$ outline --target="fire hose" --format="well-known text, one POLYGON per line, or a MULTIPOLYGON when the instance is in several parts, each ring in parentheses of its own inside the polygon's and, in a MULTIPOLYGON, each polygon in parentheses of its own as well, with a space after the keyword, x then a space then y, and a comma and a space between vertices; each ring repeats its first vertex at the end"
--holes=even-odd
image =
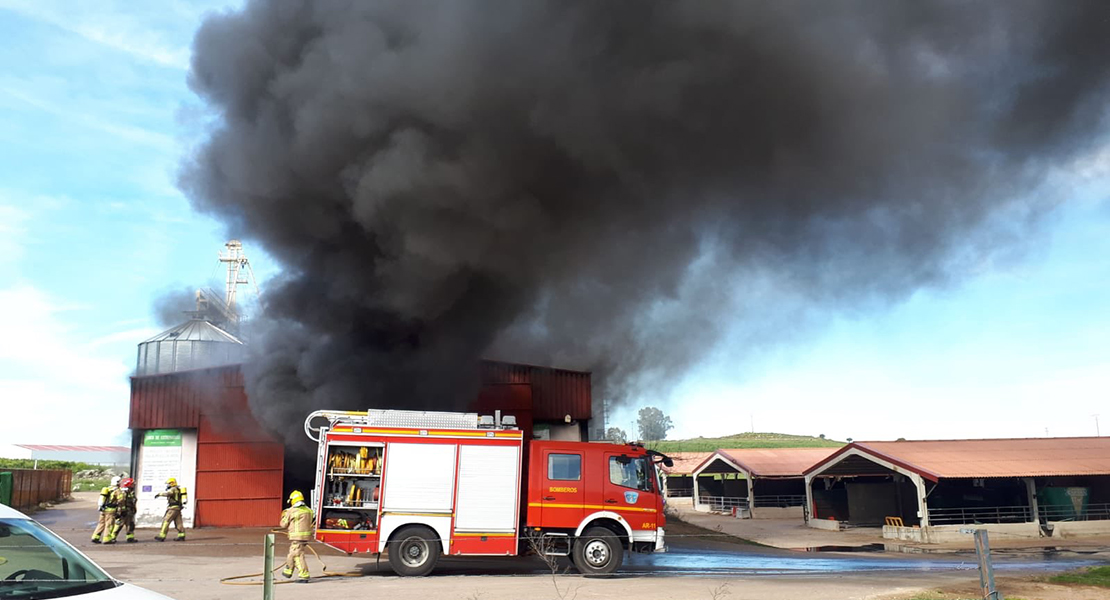
MULTIPOLYGON (((313 547, 308 543, 307 547, 321 564, 322 577, 354 577, 363 576, 362 571, 351 571, 343 572, 329 571, 323 560, 313 547)), ((219 582, 226 585, 263 585, 264 581, 238 581, 240 580, 264 576, 264 572, 225 577, 220 579, 219 582)), ((289 580, 273 581, 274 585, 293 583, 296 581, 290 578, 289 580)), ((274 568, 272 572, 275 573, 287 565, 282 564, 274 568)), ((270 530, 274 533, 285 533, 284 530, 270 530)))

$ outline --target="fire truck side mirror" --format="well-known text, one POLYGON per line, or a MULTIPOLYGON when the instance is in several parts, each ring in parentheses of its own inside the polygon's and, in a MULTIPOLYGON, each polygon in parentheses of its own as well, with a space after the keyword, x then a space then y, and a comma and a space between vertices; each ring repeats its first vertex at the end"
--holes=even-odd
POLYGON ((664 466, 670 468, 674 466, 673 460, 669 457, 666 457, 662 462, 664 466))

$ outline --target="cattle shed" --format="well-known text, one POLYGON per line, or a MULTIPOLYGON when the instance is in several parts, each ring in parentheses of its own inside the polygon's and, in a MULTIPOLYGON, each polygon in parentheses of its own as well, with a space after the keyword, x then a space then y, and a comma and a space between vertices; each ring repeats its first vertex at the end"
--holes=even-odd
MULTIPOLYGON (((282 508, 284 497, 293 489, 311 487, 315 457, 286 444, 273 432, 267 431, 252 415, 240 364, 189 370, 132 377, 129 426, 133 433, 130 460, 138 483, 140 527, 159 524, 166 501, 154 498, 168 477, 175 477, 188 491, 190 500, 182 514, 188 526, 236 527, 273 525, 282 508)), ((458 408, 490 414, 495 410, 515 417, 528 438, 585 440, 592 407, 590 373, 493 361, 480 361, 481 389, 469 406, 458 408)), ((365 406, 369 408, 406 408, 401 401, 393 406, 365 406)), ((337 408, 321 405, 315 409, 337 408)))
POLYGON ((730 512, 734 509, 743 516, 754 518, 779 518, 802 517, 806 501, 804 471, 813 465, 829 457, 837 448, 748 448, 717 450, 704 459, 693 471, 695 505, 698 509, 730 512))
POLYGON ((809 526, 836 530, 843 526, 882 526, 885 538, 928 543, 943 543, 965 538, 969 524, 1011 537, 1069 537, 1091 534, 1110 534, 1110 438, 1052 438, 853 442, 805 471, 809 526))
POLYGON ((666 455, 673 460, 673 466, 669 467, 663 466, 662 470, 664 475, 664 485, 666 497, 693 497, 693 471, 713 452, 673 452, 666 455))

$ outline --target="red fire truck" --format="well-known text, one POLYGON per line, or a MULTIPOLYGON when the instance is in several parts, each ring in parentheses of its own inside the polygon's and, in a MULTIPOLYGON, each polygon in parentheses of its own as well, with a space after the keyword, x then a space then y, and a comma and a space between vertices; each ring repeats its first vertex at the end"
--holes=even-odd
POLYGON ((317 472, 311 501, 317 513, 316 539, 348 554, 386 552, 397 575, 426 575, 433 570, 440 556, 511 556, 533 552, 570 557, 579 571, 588 574, 611 573, 620 567, 625 552, 664 552, 664 503, 657 463, 669 463, 671 459, 635 444, 526 440, 511 416, 464 413, 373 410, 364 412, 316 411, 305 420, 305 433, 318 444, 317 472))

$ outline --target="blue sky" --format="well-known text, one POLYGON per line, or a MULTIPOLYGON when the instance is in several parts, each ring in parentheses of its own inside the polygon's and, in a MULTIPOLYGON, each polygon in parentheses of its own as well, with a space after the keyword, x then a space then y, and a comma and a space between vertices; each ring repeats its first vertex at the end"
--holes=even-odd
MULTIPOLYGON (((202 134, 207 115, 185 85, 191 37, 204 12, 228 5, 224 2, 92 3, 0 0, 0 177, 0 304, 5 334, 0 341, 0 409, 20 419, 0 418, 0 441, 34 443, 105 443, 125 441, 130 375, 137 343, 160 330, 152 313, 152 299, 167 289, 208 283, 217 272, 216 255, 229 234, 213 219, 193 213, 173 182, 177 163, 202 134)), ((1110 153, 1109 149, 1060 168, 1053 183, 1067 192, 1059 206, 1028 239, 1020 259, 985 266, 946 288, 921 290, 904 302, 850 312, 811 315, 816 325, 788 343, 751 348, 735 335, 666 397, 644 399, 670 412, 677 426, 671 437, 717 435, 755 429, 862 439, 1027 436, 1095 434, 1094 418, 1110 398, 1110 263, 1110 153)), ((277 273, 278 266, 249 241, 247 248, 261 280, 277 273)), ((615 410, 612 423, 628 429, 633 409, 615 410)), ((1110 431, 1110 410, 1104 411, 1105 430, 1110 431)))

